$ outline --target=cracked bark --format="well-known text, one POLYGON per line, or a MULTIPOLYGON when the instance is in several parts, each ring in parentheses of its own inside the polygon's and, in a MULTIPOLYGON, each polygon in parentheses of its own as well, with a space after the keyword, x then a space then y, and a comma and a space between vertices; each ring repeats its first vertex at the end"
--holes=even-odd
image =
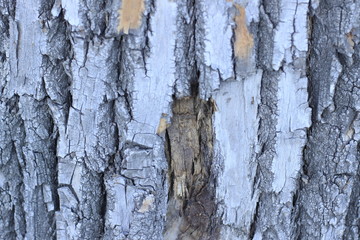
POLYGON ((48 1, 0 0, 0 239, 272 239, 359 239, 359 130, 359 77, 360 61, 359 34, 359 2, 344 0, 296 0, 190 0, 182 1, 138 0, 134 1, 56 0, 48 1))

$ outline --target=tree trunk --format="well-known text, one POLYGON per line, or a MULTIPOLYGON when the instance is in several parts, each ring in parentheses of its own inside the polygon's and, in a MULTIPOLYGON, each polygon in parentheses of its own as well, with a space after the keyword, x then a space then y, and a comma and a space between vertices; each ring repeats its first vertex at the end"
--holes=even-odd
POLYGON ((360 55, 359 47, 360 25, 360 1, 339 0, 103 0, 0 0, 0 239, 210 239, 359 239, 360 213, 359 145, 360 135, 360 55))

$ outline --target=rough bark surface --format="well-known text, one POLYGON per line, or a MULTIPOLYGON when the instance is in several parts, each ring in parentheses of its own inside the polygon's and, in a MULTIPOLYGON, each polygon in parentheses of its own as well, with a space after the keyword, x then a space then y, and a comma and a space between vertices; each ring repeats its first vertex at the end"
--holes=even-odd
POLYGON ((172 109, 173 116, 171 120, 171 125, 166 132, 167 142, 167 148, 169 163, 169 190, 165 232, 164 239, 213 239, 217 238, 218 226, 216 212, 215 191, 213 182, 214 178, 211 170, 213 155, 213 138, 212 115, 214 108, 212 101, 206 102, 196 97, 185 97, 174 101, 172 109))
POLYGON ((360 46, 360 2, 350 0, 114 0, 0 0, 0 239, 231 239, 360 239, 360 144, 360 46))

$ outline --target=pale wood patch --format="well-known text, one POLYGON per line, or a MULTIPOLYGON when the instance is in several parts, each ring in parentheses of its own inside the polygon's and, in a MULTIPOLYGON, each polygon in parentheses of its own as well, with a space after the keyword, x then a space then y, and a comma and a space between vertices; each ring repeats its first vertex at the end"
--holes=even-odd
POLYGON ((130 28, 131 29, 136 29, 141 25, 142 15, 145 9, 144 0, 123 0, 122 2, 122 6, 119 10, 119 23, 117 28, 118 32, 122 31, 126 34, 128 34, 130 28))
POLYGON ((352 48, 354 48, 355 44, 353 38, 354 38, 354 34, 353 36, 352 32, 350 32, 346 34, 347 39, 348 43, 351 47, 352 48))
POLYGON ((234 48, 235 56, 237 57, 244 58, 248 58, 250 54, 254 44, 253 36, 249 32, 246 23, 246 17, 245 8, 238 4, 234 4, 237 9, 238 9, 239 13, 239 15, 235 16, 235 21, 236 25, 235 32, 235 39, 234 48))
POLYGON ((160 118, 159 125, 158 124, 157 132, 155 133, 160 134, 166 130, 169 125, 166 118, 167 115, 166 114, 162 114, 162 117, 160 118))
POLYGON ((137 211, 141 213, 147 212, 149 211, 153 204, 155 200, 153 195, 150 195, 148 196, 143 200, 141 208, 137 211))

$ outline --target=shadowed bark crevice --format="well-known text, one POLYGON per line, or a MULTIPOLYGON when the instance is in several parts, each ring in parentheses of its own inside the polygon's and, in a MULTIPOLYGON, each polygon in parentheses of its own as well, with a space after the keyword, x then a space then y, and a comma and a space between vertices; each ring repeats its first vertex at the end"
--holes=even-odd
POLYGON ((167 142, 166 146, 169 163, 169 193, 166 228, 165 229, 165 239, 216 239, 218 223, 215 216, 216 211, 215 196, 215 192, 211 170, 213 158, 213 142, 212 115, 214 110, 212 100, 206 101, 202 100, 195 96, 174 99, 172 107, 173 111, 172 124, 167 130, 166 134, 167 142))
MULTIPOLYGON (((260 202, 258 201, 256 205, 255 212, 253 216, 252 222, 250 226, 249 237, 250 240, 252 240, 254 237, 256 230, 256 226, 258 217, 260 202)), ((261 199, 261 198, 262 197, 258 198, 261 199)))

